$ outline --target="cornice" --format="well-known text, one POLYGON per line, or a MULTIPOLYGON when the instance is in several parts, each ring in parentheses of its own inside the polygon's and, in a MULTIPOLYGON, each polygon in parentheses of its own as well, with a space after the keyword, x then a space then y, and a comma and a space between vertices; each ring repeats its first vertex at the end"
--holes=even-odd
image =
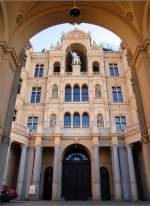
POLYGON ((13 47, 9 47, 5 41, 0 41, 0 48, 2 48, 4 52, 5 53, 6 53, 10 54, 14 61, 18 68, 20 66, 18 57, 17 56, 15 49, 13 47))
POLYGON ((149 45, 150 47, 150 39, 146 39, 142 45, 138 47, 137 48, 133 56, 132 66, 133 64, 134 66, 138 58, 140 53, 145 51, 146 50, 149 45))

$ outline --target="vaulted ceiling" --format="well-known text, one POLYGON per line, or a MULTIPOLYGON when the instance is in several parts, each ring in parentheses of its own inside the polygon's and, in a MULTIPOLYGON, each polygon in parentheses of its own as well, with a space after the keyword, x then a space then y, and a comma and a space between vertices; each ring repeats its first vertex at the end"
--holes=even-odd
POLYGON ((149 1, 96 1, 82 1, 78 0, 77 5, 81 11, 81 16, 77 19, 72 18, 69 14, 70 9, 73 7, 73 1, 15 1, 17 2, 9 1, 11 2, 6 1, 0 3, 0 22, 3 27, 2 31, 0 31, 0 35, 1 39, 5 39, 5 41, 10 42, 13 46, 17 41, 21 46, 32 36, 43 29, 57 24, 69 22, 72 23, 76 22, 77 23, 85 22, 103 26, 113 31, 129 44, 131 43, 130 47, 134 44, 141 42, 150 35, 150 18, 149 1), (18 40, 18 36, 22 36, 22 40, 18 40), (130 36, 130 41, 126 39, 130 36))

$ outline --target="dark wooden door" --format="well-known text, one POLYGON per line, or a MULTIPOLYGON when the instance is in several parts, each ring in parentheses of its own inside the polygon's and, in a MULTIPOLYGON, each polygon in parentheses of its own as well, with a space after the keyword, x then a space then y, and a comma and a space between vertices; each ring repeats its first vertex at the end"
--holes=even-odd
POLYGON ((90 182, 91 178, 90 171, 90 166, 89 161, 64 161, 63 166, 62 185, 62 196, 67 200, 88 200, 91 194, 90 195, 91 186, 90 182))
POLYGON ((50 200, 52 196, 52 184, 53 172, 53 168, 51 167, 47 167, 49 168, 46 168, 44 175, 44 187, 43 198, 46 200, 50 200))
POLYGON ((101 199, 104 200, 110 200, 110 186, 109 177, 109 173, 107 169, 108 168, 102 167, 100 169, 101 185, 101 199))

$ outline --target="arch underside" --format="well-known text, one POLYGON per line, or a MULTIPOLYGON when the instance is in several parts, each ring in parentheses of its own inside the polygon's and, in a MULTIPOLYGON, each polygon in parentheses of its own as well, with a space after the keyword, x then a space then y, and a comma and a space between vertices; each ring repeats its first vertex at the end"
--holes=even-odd
MULTIPOLYGON (((44 29, 48 27, 63 23, 89 23, 97 25, 102 26, 112 31, 125 41, 132 52, 134 52, 137 46, 142 43, 143 39, 141 30, 142 26, 142 22, 137 23, 138 15, 142 15, 142 13, 145 7, 145 2, 139 4, 135 3, 121 2, 96 2, 92 1, 86 2, 78 2, 78 6, 81 12, 81 16, 77 19, 72 18, 69 14, 69 11, 72 7, 72 2, 30 2, 26 3, 20 2, 21 3, 7 2, 5 3, 5 7, 9 9, 12 8, 11 14, 7 13, 10 22, 8 23, 11 25, 11 33, 9 30, 8 39, 8 43, 15 48, 18 53, 28 40, 34 35, 44 29), (13 10, 14 6, 16 6, 16 10, 13 10), (139 12, 139 7, 141 8, 139 12)), ((146 5, 146 9, 149 10, 149 6, 146 5)), ((145 31, 147 31, 144 26, 143 27, 145 31)), ((146 17, 142 17, 146 19, 146 17)), ((146 36, 145 32, 144 36, 146 36)))

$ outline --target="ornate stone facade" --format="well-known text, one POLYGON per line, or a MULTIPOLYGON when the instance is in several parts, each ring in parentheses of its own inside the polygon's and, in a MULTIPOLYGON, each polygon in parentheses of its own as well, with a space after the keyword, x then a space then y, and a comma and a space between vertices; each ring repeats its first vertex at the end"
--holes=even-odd
MULTIPOLYGON (((26 51, 27 59, 21 73, 22 84, 20 92, 17 97, 16 106, 16 118, 12 125, 10 148, 14 143, 16 148, 19 144, 23 145, 18 153, 20 154, 20 166, 16 166, 16 182, 12 182, 7 176, 13 176, 14 169, 7 172, 8 168, 14 168, 10 153, 16 151, 12 147, 8 153, 7 167, 5 168, 4 181, 11 185, 16 185, 20 199, 37 198, 46 199, 48 190, 48 199, 55 199, 68 198, 66 190, 64 189, 67 185, 64 174, 67 158, 71 158, 71 155, 76 154, 76 159, 70 159, 72 165, 76 161, 81 164, 85 161, 90 167, 89 174, 89 190, 84 192, 88 198, 96 199, 137 200, 139 196, 138 192, 139 184, 137 180, 142 177, 143 173, 139 168, 139 150, 135 144, 141 140, 140 128, 137 113, 137 109, 131 81, 131 70, 128 64, 126 54, 123 50, 116 52, 104 49, 97 45, 91 43, 91 36, 82 31, 75 29, 63 35, 60 43, 53 47, 40 53, 33 52, 31 48, 26 51), (70 45, 73 51, 80 57, 81 64, 72 64, 71 54, 69 49, 70 45), (51 184, 47 190, 45 181, 47 168, 52 168, 51 184), (35 70, 38 65, 44 65, 43 70, 43 74, 40 70, 36 77, 35 70), (30 196, 30 186, 35 185, 35 193, 30 196), (33 89, 38 87, 36 95, 33 96, 33 89), (135 173, 135 168, 140 172, 139 176, 135 173), (117 88, 117 92, 113 93, 113 88, 117 88), (109 70, 113 67, 113 73, 109 70), (106 190, 109 195, 105 196, 106 190), (32 118, 37 117, 36 121, 32 118), (120 122, 116 121, 118 117, 120 122), (82 156, 81 160, 79 154, 82 156)), ((85 199, 77 193, 73 199, 85 199)))

